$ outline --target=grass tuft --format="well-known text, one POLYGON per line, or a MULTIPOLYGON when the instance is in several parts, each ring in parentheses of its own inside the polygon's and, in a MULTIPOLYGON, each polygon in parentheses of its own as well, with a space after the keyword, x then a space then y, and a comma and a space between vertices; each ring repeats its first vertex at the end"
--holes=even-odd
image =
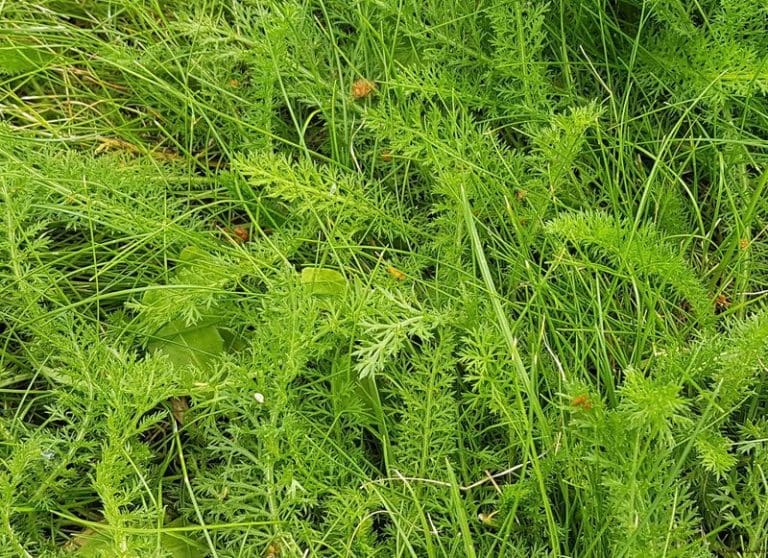
POLYGON ((768 381, 768 236, 768 40, 765 4, 748 0, 494 1, 186 0, 0 1, 0 556, 146 557, 467 556, 723 557, 768 555, 768 381))

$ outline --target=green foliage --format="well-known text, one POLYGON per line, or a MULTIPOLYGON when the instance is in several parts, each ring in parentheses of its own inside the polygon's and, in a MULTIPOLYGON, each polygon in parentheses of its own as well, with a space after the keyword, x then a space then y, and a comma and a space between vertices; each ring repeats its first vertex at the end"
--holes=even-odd
POLYGON ((583 245, 596 251, 597 255, 603 257, 626 274, 633 282, 653 274, 656 281, 665 283, 675 289, 694 310, 697 318, 705 328, 712 322, 712 304, 708 299, 706 291, 694 272, 688 267, 683 258, 675 253, 674 249, 663 240, 652 225, 646 225, 636 230, 603 214, 597 213, 572 213, 560 217, 548 223, 546 229, 548 233, 564 239, 578 246, 583 245))
POLYGON ((768 555, 768 423, 767 196, 768 7, 748 0, 507 1, 427 0, 418 2, 194 0, 0 2, 0 552, 2 556, 240 557, 245 556, 725 556, 768 555))
POLYGON ((152 353, 158 353, 165 354, 174 366, 182 366, 191 365, 201 368, 206 368, 210 359, 219 355, 224 350, 224 341, 215 326, 215 322, 205 321, 197 323, 193 326, 188 326, 183 320, 174 320, 163 327, 154 334, 152 339, 147 345, 147 350, 152 353))
POLYGON ((326 295, 332 296, 342 294, 345 288, 346 284, 344 277, 338 272, 334 270, 320 268, 306 267, 301 271, 301 283, 305 285, 308 291, 319 296, 326 295))

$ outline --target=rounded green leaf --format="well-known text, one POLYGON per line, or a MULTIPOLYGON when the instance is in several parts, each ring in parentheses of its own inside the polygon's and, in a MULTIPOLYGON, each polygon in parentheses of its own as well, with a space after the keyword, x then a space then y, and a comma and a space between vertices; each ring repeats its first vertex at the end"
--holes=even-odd
POLYGON ((337 271, 331 269, 311 267, 302 269, 301 276, 301 283, 307 287, 312 294, 321 295, 339 295, 343 293, 346 287, 346 281, 342 274, 337 271))

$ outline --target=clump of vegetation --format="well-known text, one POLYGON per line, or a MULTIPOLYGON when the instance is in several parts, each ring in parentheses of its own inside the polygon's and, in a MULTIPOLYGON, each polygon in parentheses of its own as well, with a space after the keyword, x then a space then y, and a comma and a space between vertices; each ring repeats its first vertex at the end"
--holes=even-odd
POLYGON ((4 556, 244 557, 249 556, 755 556, 768 554, 768 383, 766 379, 768 264, 768 149, 768 7, 748 0, 624 0, 355 2, 334 0, 43 0, 0 3, 0 542, 4 556))

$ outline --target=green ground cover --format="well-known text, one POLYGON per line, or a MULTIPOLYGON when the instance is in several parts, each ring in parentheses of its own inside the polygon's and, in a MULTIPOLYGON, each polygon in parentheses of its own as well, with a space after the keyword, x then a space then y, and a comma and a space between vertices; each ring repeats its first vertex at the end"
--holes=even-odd
POLYGON ((629 557, 768 556, 768 311, 768 4, 755 0, 53 0, 0 0, 0 556, 147 557, 629 557))

